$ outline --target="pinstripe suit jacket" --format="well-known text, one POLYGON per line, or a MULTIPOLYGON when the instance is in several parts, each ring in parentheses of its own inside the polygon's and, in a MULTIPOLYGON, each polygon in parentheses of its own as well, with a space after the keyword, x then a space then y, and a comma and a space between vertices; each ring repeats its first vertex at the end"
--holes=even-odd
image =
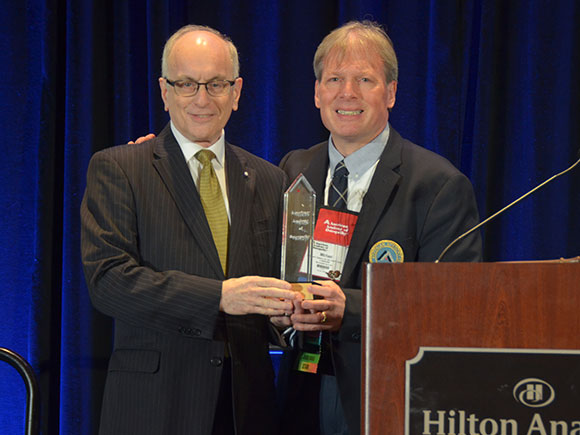
MULTIPOLYGON (((170 129, 167 125, 158 137, 139 146, 119 146, 96 153, 89 164, 86 190, 81 207, 83 264, 92 302, 97 309, 115 319, 115 340, 106 383, 100 429, 101 434, 207 434, 211 432, 218 393, 225 347, 223 338, 227 335, 232 362, 233 394, 236 425, 239 434, 268 434, 274 431, 274 395, 273 372, 268 352, 268 321, 263 315, 229 316, 218 311, 222 283, 224 277, 199 196, 182 153, 170 129)), ((225 166, 231 215, 228 269, 230 277, 249 275, 276 276, 279 270, 280 209, 286 178, 280 169, 237 147, 226 143, 225 166)))

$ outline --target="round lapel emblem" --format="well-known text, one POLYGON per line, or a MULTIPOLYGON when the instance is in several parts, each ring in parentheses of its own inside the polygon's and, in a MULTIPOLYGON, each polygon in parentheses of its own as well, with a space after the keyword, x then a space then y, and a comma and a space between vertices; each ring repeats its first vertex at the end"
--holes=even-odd
POLYGON ((404 260, 404 254, 402 249, 399 244, 391 240, 381 240, 373 245, 370 251, 369 256, 369 261, 372 263, 402 263, 404 260))

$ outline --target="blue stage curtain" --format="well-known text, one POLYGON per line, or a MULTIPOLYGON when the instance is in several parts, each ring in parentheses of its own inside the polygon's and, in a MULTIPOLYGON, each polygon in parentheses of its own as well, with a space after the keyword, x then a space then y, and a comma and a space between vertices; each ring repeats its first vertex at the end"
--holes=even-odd
MULTIPOLYGON (((244 83, 239 112, 235 112, 227 128, 227 139, 275 163, 290 149, 310 146, 328 137, 313 102, 312 58, 319 42, 332 29, 351 19, 371 19, 383 24, 393 41, 400 61, 397 101, 390 122, 402 135, 447 157, 473 180, 482 219, 575 160, 580 141, 580 5, 573 0, 520 2, 499 0, 414 1, 410 0, 233 1, 193 2, 182 0, 105 1, 73 0, 30 0, 3 3, 0 19, 0 127, 6 136, 2 143, 0 255, 0 346, 11 348, 29 360, 37 372, 42 388, 42 429, 45 434, 90 434, 97 428, 103 382, 111 344, 112 322, 91 307, 82 273, 79 248, 79 207, 84 188, 86 167, 93 152, 151 132, 159 132, 167 120, 159 94, 160 56, 165 39, 180 26, 190 23, 210 25, 229 35, 238 46, 244 83)), ((580 255, 580 169, 551 184, 483 229, 487 261, 543 259, 580 255)), ((5 434, 21 432, 24 412, 24 387, 8 368, 0 366, 0 426, 5 434)))

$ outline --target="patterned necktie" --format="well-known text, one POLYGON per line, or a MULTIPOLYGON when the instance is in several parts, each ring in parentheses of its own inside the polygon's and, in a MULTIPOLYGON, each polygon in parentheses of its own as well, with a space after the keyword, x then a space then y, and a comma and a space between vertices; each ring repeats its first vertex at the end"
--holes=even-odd
POLYGON ((199 192, 201 200, 212 234, 219 256, 221 265, 225 276, 227 273, 227 256, 229 225, 228 218, 221 189, 211 161, 215 156, 214 152, 207 150, 200 150, 195 156, 202 164, 199 180, 199 192))
POLYGON ((345 165, 344 160, 342 160, 335 166, 334 175, 329 189, 328 200, 328 205, 341 210, 347 210, 348 186, 348 177, 349 173, 345 165))

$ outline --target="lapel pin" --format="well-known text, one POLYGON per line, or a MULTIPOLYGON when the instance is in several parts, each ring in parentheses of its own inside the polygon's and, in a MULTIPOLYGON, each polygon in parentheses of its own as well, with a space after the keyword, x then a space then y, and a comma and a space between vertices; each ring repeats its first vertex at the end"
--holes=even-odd
POLYGON ((404 262, 404 254, 403 250, 399 244, 394 241, 390 240, 381 240, 373 245, 369 253, 369 261, 372 263, 400 263, 404 262))

